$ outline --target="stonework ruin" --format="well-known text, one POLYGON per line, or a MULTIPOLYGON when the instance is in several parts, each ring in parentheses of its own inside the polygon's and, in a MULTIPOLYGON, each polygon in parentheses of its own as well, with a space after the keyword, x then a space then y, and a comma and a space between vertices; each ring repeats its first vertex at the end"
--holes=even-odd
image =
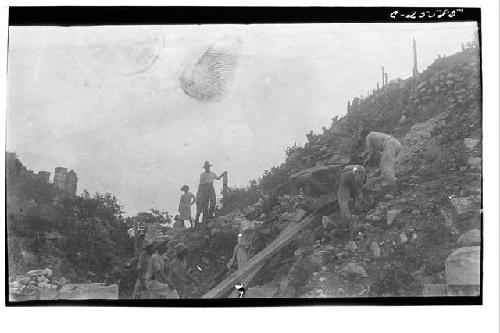
POLYGON ((50 183, 50 177, 51 173, 47 171, 39 171, 38 173, 38 177, 42 180, 47 183, 50 183))
MULTIPOLYGON (((17 154, 12 152, 6 152, 5 159, 6 157, 6 170, 10 170, 11 174, 16 175, 22 175, 23 177, 34 178, 50 184, 51 172, 43 170, 38 171, 38 173, 28 169, 20 163, 17 154)), ((74 170, 67 171, 67 168, 61 167, 56 167, 54 173, 52 184, 59 189, 64 191, 69 194, 76 195, 78 179, 77 174, 74 170)))
POLYGON ((72 169, 67 173, 67 168, 61 167, 56 167, 55 169, 53 183, 56 187, 69 193, 74 195, 76 194, 78 178, 76 173, 72 169))
POLYGON ((70 170, 66 175, 65 187, 64 188, 65 191, 74 195, 76 194, 78 178, 76 173, 72 170, 70 170))
POLYGON ((63 190, 65 189, 65 185, 66 179, 67 169, 62 167, 56 167, 55 170, 54 174, 53 183, 56 187, 63 190))

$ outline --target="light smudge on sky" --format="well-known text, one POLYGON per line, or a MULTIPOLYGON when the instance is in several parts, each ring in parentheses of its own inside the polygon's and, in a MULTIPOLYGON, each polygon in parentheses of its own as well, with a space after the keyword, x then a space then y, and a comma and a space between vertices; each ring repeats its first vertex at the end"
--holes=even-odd
POLYGON ((8 79, 7 150, 16 152, 30 169, 53 171, 55 166, 73 168, 79 175, 78 191, 113 192, 129 214, 153 208, 175 213, 182 184, 188 184, 195 191, 204 160, 211 160, 217 173, 228 170, 230 186, 243 186, 262 175, 263 170, 282 163, 286 146, 304 143, 308 130, 321 131, 322 126, 329 126, 332 117, 344 114, 347 100, 372 90, 380 80, 380 67, 384 65, 390 79, 410 77, 412 66, 412 36, 417 40, 420 71, 426 68, 440 54, 451 54, 460 50, 460 43, 471 40, 477 26, 471 23, 438 23, 434 24, 340 24, 252 25, 100 27, 9 27, 8 79), (230 89, 224 99, 216 103, 203 103, 185 94, 178 82, 186 61, 200 56, 211 43, 229 34, 242 39, 243 45, 230 89))

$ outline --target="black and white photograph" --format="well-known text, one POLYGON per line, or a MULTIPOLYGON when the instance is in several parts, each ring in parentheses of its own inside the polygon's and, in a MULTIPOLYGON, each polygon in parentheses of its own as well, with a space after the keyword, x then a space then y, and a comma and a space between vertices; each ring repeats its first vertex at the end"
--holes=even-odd
POLYGON ((76 304, 162 306, 190 305, 371 304, 397 303, 434 304, 481 304, 483 269, 483 132, 482 31, 479 8, 385 8, 377 11, 359 7, 360 18, 348 22, 332 14, 331 20, 289 20, 248 18, 248 22, 107 22, 73 23, 12 21, 8 28, 5 168, 6 196, 6 265, 8 305, 76 304))

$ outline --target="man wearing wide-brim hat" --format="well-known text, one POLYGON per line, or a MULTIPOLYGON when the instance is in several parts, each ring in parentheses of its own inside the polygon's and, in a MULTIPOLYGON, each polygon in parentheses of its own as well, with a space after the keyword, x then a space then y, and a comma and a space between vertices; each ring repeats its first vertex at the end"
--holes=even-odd
POLYGON ((224 175, 228 171, 224 171, 219 177, 213 172, 210 169, 212 165, 209 161, 205 161, 203 167, 206 170, 200 175, 200 179, 196 199, 197 207, 197 211, 195 221, 194 220, 195 225, 199 225, 199 218, 202 212, 203 214, 203 222, 205 222, 213 217, 216 201, 216 195, 215 190, 213 184, 215 180, 220 180, 224 175))
POLYGON ((172 262, 169 273, 169 279, 180 298, 186 298, 188 295, 187 288, 190 283, 193 282, 200 287, 200 283, 189 273, 187 266, 187 259, 188 249, 184 243, 179 243, 173 248, 176 254, 176 258, 172 262))

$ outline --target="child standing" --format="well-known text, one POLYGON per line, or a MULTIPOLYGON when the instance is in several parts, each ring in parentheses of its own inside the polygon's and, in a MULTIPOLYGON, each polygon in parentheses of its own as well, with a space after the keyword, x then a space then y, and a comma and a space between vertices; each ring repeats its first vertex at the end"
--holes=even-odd
POLYGON ((186 219, 190 222, 190 226, 193 227, 193 224, 191 214, 191 205, 195 203, 196 201, 196 197, 190 192, 189 191, 189 186, 185 185, 183 185, 180 190, 184 192, 180 199, 179 210, 179 219, 183 221, 184 224, 186 219))

